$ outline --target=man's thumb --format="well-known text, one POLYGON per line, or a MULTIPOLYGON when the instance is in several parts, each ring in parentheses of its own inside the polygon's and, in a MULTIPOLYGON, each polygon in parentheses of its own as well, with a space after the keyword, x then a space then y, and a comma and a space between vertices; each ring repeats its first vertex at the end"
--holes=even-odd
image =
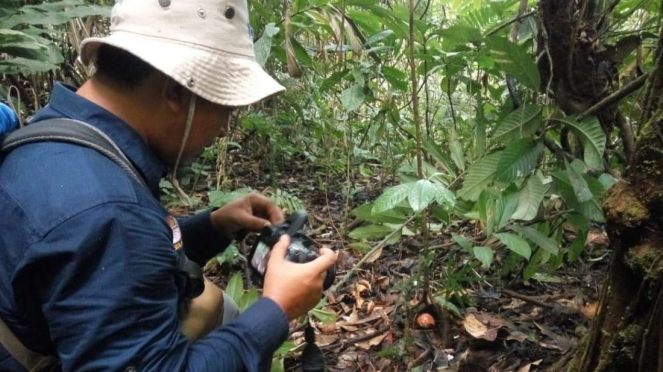
POLYGON ((324 248, 320 250, 320 256, 310 263, 314 265, 315 269, 321 272, 327 271, 329 269, 336 263, 337 259, 337 254, 330 249, 324 248))
POLYGON ((284 261, 287 251, 287 249, 290 244, 290 237, 284 234, 280 237, 279 241, 275 245, 272 250, 270 261, 273 260, 278 260, 278 262, 284 261))

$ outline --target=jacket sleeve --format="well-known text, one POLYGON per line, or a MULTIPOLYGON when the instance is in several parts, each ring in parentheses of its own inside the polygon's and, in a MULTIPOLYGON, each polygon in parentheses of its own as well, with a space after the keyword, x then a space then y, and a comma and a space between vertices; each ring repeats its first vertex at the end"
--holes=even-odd
POLYGON ((20 266, 15 273, 15 280, 30 281, 32 296, 25 295, 17 302, 24 307, 30 298, 40 306, 65 371, 94 370, 122 371, 131 365, 140 371, 258 371, 262 368, 261 361, 274 352, 287 337, 288 321, 282 311, 273 301, 263 298, 245 312, 236 320, 194 343, 189 343, 180 330, 178 316, 179 278, 176 264, 177 254, 172 245, 172 234, 164 219, 155 212, 131 203, 109 203, 90 209, 67 220, 29 247, 20 266))
POLYGON ((177 219, 182 231, 183 240, 185 244, 185 250, 187 257, 201 266, 204 266, 211 258, 220 253, 228 247, 232 240, 215 230, 211 222, 211 213, 217 208, 210 208, 188 218, 177 219))

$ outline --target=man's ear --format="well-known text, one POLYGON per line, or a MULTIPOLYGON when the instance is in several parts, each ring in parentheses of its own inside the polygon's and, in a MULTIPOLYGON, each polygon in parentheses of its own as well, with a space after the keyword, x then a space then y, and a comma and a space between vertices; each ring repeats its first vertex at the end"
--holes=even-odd
POLYGON ((161 93, 163 98, 169 107, 174 113, 178 113, 184 109, 186 101, 184 96, 186 91, 184 87, 171 78, 167 77, 164 82, 161 93))

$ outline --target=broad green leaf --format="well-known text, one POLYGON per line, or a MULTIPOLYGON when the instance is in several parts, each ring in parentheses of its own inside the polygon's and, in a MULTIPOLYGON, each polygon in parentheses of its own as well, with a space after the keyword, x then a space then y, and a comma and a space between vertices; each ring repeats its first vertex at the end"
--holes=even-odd
POLYGON ((229 192, 225 192, 220 190, 213 190, 208 193, 209 205, 213 207, 221 207, 250 193, 253 189, 246 187, 229 192))
POLYGON ((444 77, 441 82, 440 85, 441 90, 448 95, 453 94, 455 91, 458 85, 459 81, 456 79, 452 77, 444 77))
POLYGON ((511 42, 502 37, 496 36, 486 39, 486 43, 495 58, 497 64, 507 73, 513 75, 518 82, 531 89, 538 92, 541 84, 539 71, 530 54, 521 46, 511 42))
POLYGON ((568 172, 562 171, 552 173, 553 184, 557 194, 561 196, 569 206, 579 213, 591 220, 597 222, 605 222, 605 219, 603 215, 602 210, 597 201, 593 198, 590 200, 582 203, 578 201, 577 197, 568 175, 568 172))
POLYGON ((461 143, 456 139, 450 143, 452 159, 457 168, 462 172, 465 170, 465 163, 464 152, 461 143))
POLYGON ((297 347, 297 345, 293 342, 289 341, 285 341, 274 353, 274 355, 281 356, 283 356, 297 347))
POLYGON ((488 268, 492 264, 494 257, 494 253, 491 248, 487 247, 478 246, 473 248, 473 252, 475 257, 481 262, 484 268, 488 268))
POLYGON ((540 269, 545 263, 549 261, 550 257, 550 253, 544 250, 538 249, 534 254, 530 261, 523 271, 523 279, 528 280, 532 278, 540 269))
POLYGON ((366 40, 365 45, 369 45, 371 46, 378 42, 383 40, 394 34, 394 32, 393 31, 388 29, 380 32, 371 36, 371 37, 366 40))
POLYGON ((383 238, 391 233, 393 230, 387 226, 377 225, 368 225, 370 226, 360 227, 355 229, 349 233, 349 237, 355 239, 374 239, 383 238))
POLYGON ((544 187, 539 177, 535 174, 533 174, 524 182, 519 194, 519 203, 517 208, 512 217, 515 220, 521 220, 528 221, 535 218, 545 194, 544 187))
POLYGON ((350 69, 345 69, 336 72, 324 80, 322 82, 319 87, 320 92, 325 92, 337 84, 348 74, 349 70, 350 69))
POLYGON ((334 312, 330 310, 326 310, 320 309, 315 308, 310 311, 311 315, 312 315, 322 322, 326 324, 333 323, 337 320, 337 314, 334 312))
POLYGON ((8 74, 10 75, 22 73, 27 75, 32 73, 41 72, 45 72, 57 69, 59 67, 50 63, 18 57, 15 58, 0 60, 0 74, 8 74))
POLYGON ((542 124, 541 107, 534 105, 526 105, 510 113, 502 120, 493 134, 493 138, 497 141, 507 141, 515 138, 528 137, 535 132, 540 126, 542 124))
POLYGON ((455 206, 456 202, 455 196, 452 191, 448 189, 444 186, 440 184, 434 184, 437 190, 436 191, 435 200, 439 205, 443 206, 449 210, 455 206))
POLYGON ((529 260, 531 256, 532 251, 530 246, 527 241, 520 237, 516 235, 508 233, 497 233, 493 235, 496 237, 512 251, 525 258, 529 260))
POLYGON ((598 120, 595 116, 584 119, 581 123, 572 118, 556 119, 568 127, 573 132, 583 145, 584 151, 584 159, 586 164, 593 169, 603 169, 603 154, 605 150, 606 140, 606 136, 598 120))
POLYGON ((392 209, 407 197, 409 193, 409 189, 413 183, 406 183, 399 185, 395 186, 385 189, 381 195, 375 201, 372 209, 372 213, 376 214, 392 209))
POLYGON ((270 23, 266 25, 262 35, 254 44, 254 50, 256 61, 263 67, 269 58, 272 46, 272 38, 279 32, 279 28, 274 23, 270 23))
POLYGON ((355 242, 348 244, 348 247, 356 250, 360 252, 361 253, 368 253, 373 247, 369 244, 365 242, 355 242))
POLYGON ((617 182, 616 178, 611 175, 607 173, 605 173, 600 175, 598 179, 598 180, 606 191, 608 190, 617 183, 617 182))
POLYGON ((342 91, 340 96, 341 102, 345 108, 349 111, 355 110, 361 106, 364 101, 365 97, 363 90, 363 86, 356 84, 342 91))
POLYGON ((435 198, 437 193, 438 189, 435 184, 428 180, 420 180, 408 187, 408 200, 412 209, 416 212, 424 210, 435 198))
POLYGON ((577 236, 574 240, 569 248, 567 256, 569 262, 575 262, 579 258, 582 253, 584 249, 588 233, 586 230, 579 230, 577 236))
POLYGON ((260 293, 257 289, 253 288, 244 293, 237 304, 240 312, 244 312, 246 310, 252 305, 260 299, 260 293))
POLYGON ((495 205, 495 212, 494 216, 495 224, 498 230, 506 226, 516 209, 518 205, 518 192, 513 192, 508 194, 504 194, 500 196, 495 205))
POLYGON ((382 72, 385 78, 389 83, 389 84, 398 89, 402 91, 407 91, 409 86, 407 79, 407 75, 400 70, 392 67, 384 66, 382 68, 382 72))
POLYGON ((230 279, 225 289, 225 293, 226 293, 237 303, 239 303, 244 293, 243 282, 242 276, 241 272, 236 272, 230 279))
POLYGON ((495 180, 499 182, 510 183, 521 177, 528 176, 536 166, 540 157, 543 152, 544 146, 542 142, 535 142, 527 138, 522 138, 509 143, 503 152, 499 160, 495 174, 495 180))
POLYGON ((448 47, 470 43, 480 43, 482 39, 481 33, 478 29, 464 25, 454 25, 442 31, 442 35, 444 46, 448 47))
POLYGON ((378 223, 389 223, 396 224, 403 223, 407 218, 404 214, 394 209, 390 209, 379 213, 373 213, 373 204, 369 203, 360 206, 354 209, 351 213, 358 218, 369 222, 378 223))
POLYGON ((452 239, 464 249, 468 252, 471 253, 473 252, 472 244, 464 237, 455 233, 452 232, 452 239))
POLYGON ((510 229, 520 234, 551 254, 556 255, 559 253, 559 248, 557 242, 553 239, 549 237, 544 235, 539 231, 531 227, 527 226, 515 225, 511 225, 510 229))
POLYGON ((422 142, 424 149, 427 153, 435 158, 445 169, 449 173, 454 177, 456 177, 456 173, 452 165, 449 157, 441 151, 439 146, 429 137, 425 136, 422 142))
POLYGON ((478 198, 480 193, 492 182, 497 166, 500 157, 503 152, 499 151, 490 154, 472 164, 467 171, 467 175, 463 184, 463 187, 457 193, 458 196, 467 200, 474 201, 478 198))
POLYGON ((591 192, 587 183, 580 173, 565 160, 565 163, 570 182, 575 194, 577 200, 581 203, 589 201, 593 199, 593 196, 591 192))
POLYGON ((588 232, 590 228, 591 224, 591 221, 587 219, 587 218, 583 216, 578 214, 571 213, 566 215, 566 219, 568 223, 569 223, 581 231, 588 232))

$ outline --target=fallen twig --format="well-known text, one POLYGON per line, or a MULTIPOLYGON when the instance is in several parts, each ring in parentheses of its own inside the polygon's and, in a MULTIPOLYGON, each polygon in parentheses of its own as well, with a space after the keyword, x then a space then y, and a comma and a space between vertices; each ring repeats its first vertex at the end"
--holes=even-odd
POLYGON ((334 286, 331 290, 335 293, 352 275, 365 261, 386 244, 387 241, 405 226, 414 220, 420 213, 416 213, 403 223, 400 228, 396 229, 389 234, 379 243, 359 260, 334 286))
POLYGON ((360 342, 364 341, 369 340, 382 334, 388 331, 391 327, 391 325, 386 325, 374 331, 375 332, 358 337, 352 339, 340 341, 340 345, 337 342, 327 345, 319 347, 324 350, 324 349, 328 349, 339 346, 342 349, 360 342))
POLYGON ((515 298, 543 307, 553 309, 559 309, 565 313, 575 313, 579 312, 579 309, 554 303, 553 304, 544 302, 536 298, 530 296, 524 295, 514 291, 506 289, 502 289, 501 292, 511 297, 515 298))
POLYGON ((611 94, 607 97, 597 103, 581 114, 576 118, 579 121, 581 121, 588 116, 592 115, 599 111, 616 103, 644 85, 649 75, 650 74, 646 73, 631 82, 619 90, 611 94))

